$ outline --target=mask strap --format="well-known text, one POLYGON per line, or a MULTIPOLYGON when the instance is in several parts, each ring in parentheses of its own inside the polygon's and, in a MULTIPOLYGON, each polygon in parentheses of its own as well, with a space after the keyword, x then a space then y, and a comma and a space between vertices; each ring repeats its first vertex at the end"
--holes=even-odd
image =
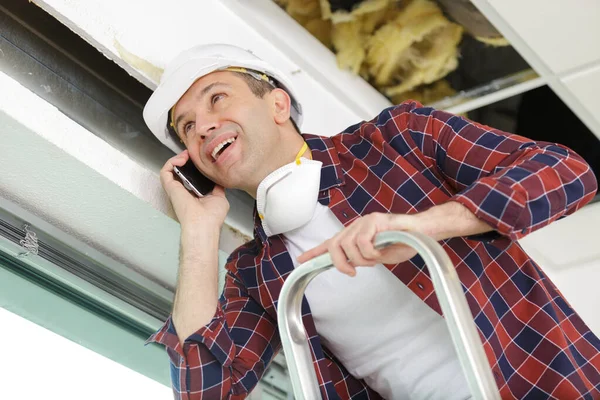
POLYGON ((300 161, 301 156, 308 148, 308 146, 306 142, 304 142, 303 146, 297 154, 295 158, 295 163, 298 165, 302 164, 301 163, 301 159, 300 161))
MULTIPOLYGON (((297 154, 295 158, 295 163, 298 165, 302 164, 301 163, 301 155, 308 149, 308 145, 305 141, 303 145, 303 146, 297 154)), ((262 220, 264 219, 264 215, 263 215, 260 213, 258 213, 259 218, 262 220)))

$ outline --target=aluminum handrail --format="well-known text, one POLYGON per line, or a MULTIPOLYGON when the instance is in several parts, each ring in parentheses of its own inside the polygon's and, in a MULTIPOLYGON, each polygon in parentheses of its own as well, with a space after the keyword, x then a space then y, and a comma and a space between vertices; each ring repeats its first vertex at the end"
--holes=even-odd
MULTIPOLYGON (((404 244, 414 248, 423 259, 429 270, 435 291, 446 321, 473 399, 478 400, 500 400, 500 396, 475 324, 453 264, 441 245, 428 236, 414 232, 389 231, 377 234, 374 245, 379 248, 394 244, 404 244)), ((301 304, 307 284, 319 274, 334 267, 329 253, 317 257, 301 265, 292 272, 285 282, 279 297, 277 314, 280 333, 284 351, 296 400, 316 400, 321 398, 319 387, 306 332, 302 323, 301 304)))

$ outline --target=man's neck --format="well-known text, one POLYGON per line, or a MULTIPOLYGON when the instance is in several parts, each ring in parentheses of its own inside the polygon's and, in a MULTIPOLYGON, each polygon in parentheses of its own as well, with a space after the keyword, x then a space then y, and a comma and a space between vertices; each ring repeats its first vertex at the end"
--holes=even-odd
MULTIPOLYGON (((285 153, 285 157, 282 157, 281 161, 277 163, 275 167, 268 172, 263 179, 278 169, 284 166, 294 162, 297 156, 307 158, 312 160, 312 155, 310 147, 308 147, 299 156, 298 154, 305 142, 301 135, 297 134, 297 137, 301 140, 294 140, 293 143, 289 143, 286 147, 285 153)), ((252 190, 245 190, 252 198, 256 199, 258 186, 262 181, 258 182, 257 186, 252 188, 252 190)))

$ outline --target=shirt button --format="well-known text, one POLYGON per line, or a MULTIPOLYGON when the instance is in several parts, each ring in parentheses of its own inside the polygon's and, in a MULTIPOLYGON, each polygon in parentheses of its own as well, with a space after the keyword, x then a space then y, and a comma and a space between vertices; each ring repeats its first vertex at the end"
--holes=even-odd
POLYGON ((348 214, 344 211, 342 211, 342 215, 347 218, 348 218, 348 214))
POLYGON ((418 289, 424 290, 425 288, 423 284, 419 282, 415 285, 418 285, 416 286, 420 288, 418 289))

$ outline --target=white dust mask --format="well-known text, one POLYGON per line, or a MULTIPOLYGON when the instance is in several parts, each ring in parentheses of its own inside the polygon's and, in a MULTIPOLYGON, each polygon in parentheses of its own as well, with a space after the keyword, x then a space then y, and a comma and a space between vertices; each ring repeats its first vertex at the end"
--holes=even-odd
POLYGON ((319 191, 322 162, 308 159, 300 156, 309 148, 305 143, 293 162, 283 166, 265 177, 258 187, 257 194, 257 208, 265 233, 269 236, 287 232, 300 227, 310 221, 315 211, 319 191))

